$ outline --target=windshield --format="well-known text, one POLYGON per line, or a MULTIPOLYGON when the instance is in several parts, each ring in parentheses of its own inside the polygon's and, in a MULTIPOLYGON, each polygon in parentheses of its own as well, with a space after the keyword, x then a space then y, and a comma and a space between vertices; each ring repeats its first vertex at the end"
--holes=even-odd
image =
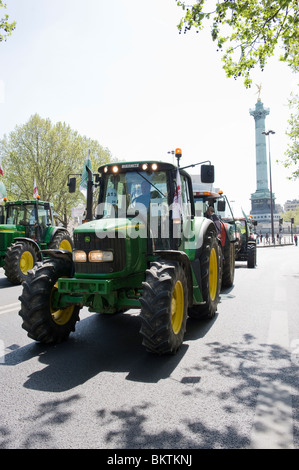
POLYGON ((33 205, 12 205, 8 206, 7 211, 7 224, 20 225, 34 225, 34 224, 36 220, 36 212, 35 205, 31 204, 33 205))
POLYGON ((166 172, 163 171, 150 174, 146 172, 131 171, 133 172, 121 173, 116 175, 110 174, 106 176, 104 182, 100 196, 100 203, 97 209, 97 218, 101 217, 106 218, 134 216, 136 209, 147 212, 150 206, 152 212, 156 210, 164 203, 168 203, 167 180, 166 172))

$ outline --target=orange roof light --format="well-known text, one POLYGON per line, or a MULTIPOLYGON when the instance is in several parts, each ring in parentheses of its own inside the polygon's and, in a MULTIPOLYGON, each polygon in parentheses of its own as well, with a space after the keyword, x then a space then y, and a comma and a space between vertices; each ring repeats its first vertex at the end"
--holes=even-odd
POLYGON ((178 147, 175 151, 175 155, 177 158, 181 158, 182 154, 182 150, 179 148, 178 147))

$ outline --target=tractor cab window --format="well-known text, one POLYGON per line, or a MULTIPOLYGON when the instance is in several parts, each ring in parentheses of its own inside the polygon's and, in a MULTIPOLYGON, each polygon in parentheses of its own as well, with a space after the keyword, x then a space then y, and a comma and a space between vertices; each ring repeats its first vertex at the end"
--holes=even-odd
POLYGON ((195 207, 195 212, 196 216, 201 217, 205 216, 206 213, 209 205, 208 202, 209 201, 206 201, 201 198, 196 198, 194 199, 195 207))
POLYGON ((97 210, 97 218, 134 217, 137 210, 144 213, 157 212, 162 204, 168 200, 166 172, 158 172, 152 173, 132 171, 133 172, 121 173, 116 175, 110 174, 105 178, 97 210))
POLYGON ((50 225, 52 225, 51 217, 50 215, 50 211, 42 206, 39 206, 38 211, 38 224, 44 228, 45 228, 50 225))
POLYGON ((189 218, 191 215, 191 203, 189 190, 188 181, 186 177, 182 175, 181 178, 181 183, 182 189, 181 187, 182 201, 182 205, 183 219, 189 218))
POLYGON ((36 224, 37 218, 35 205, 22 205, 18 206, 16 205, 8 206, 7 213, 7 223, 15 225, 32 225, 36 224))
POLYGON ((220 198, 215 205, 215 212, 219 217, 225 221, 229 222, 234 220, 234 217, 230 206, 226 198, 224 199, 220 198), (223 209, 222 211, 221 203, 222 203, 223 209))

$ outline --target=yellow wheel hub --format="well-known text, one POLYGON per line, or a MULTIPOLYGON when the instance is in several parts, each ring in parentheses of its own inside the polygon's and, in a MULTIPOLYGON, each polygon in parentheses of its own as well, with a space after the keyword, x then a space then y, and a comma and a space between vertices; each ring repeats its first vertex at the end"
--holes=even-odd
POLYGON ((179 281, 177 281, 174 287, 174 288, 171 301, 171 320, 173 332, 176 334, 178 334, 181 328, 182 323, 184 315, 184 295, 182 283, 179 281))
POLYGON ((63 309, 59 309, 55 310, 52 306, 52 301, 58 289, 58 281, 53 287, 51 294, 50 303, 50 309, 51 315, 53 320, 56 324, 61 326, 67 324, 71 318, 73 314, 74 308, 74 306, 67 307, 63 309))
POLYGON ((209 284, 210 296, 212 300, 214 300, 216 296, 217 291, 218 279, 218 272, 217 255, 215 250, 214 247, 211 251, 210 257, 209 274, 209 284))
POLYGON ((59 249, 65 250, 72 251, 72 247, 69 241, 65 239, 64 241, 63 239, 59 245, 59 249))
POLYGON ((34 260, 32 254, 28 251, 24 251, 21 256, 19 266, 20 264, 20 269, 23 274, 27 275, 28 270, 32 269, 34 265, 34 260))

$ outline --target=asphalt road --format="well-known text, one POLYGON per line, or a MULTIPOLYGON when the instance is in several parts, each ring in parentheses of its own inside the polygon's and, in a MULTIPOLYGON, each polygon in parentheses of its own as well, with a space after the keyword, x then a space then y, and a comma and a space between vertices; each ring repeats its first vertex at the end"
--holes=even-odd
POLYGON ((91 314, 84 308, 76 330, 67 342, 54 346, 41 345, 30 340, 21 326, 21 319, 18 314, 21 286, 11 286, 0 271, 0 449, 164 449, 170 451, 204 449, 253 449, 258 448, 299 449, 299 402, 298 393, 299 373, 299 327, 298 316, 299 294, 299 248, 294 246, 258 248, 258 267, 248 270, 245 263, 237 262, 234 287, 223 291, 216 318, 209 322, 188 321, 185 342, 176 356, 158 357, 150 355, 143 349, 139 333, 140 323, 137 310, 114 316, 91 314))

